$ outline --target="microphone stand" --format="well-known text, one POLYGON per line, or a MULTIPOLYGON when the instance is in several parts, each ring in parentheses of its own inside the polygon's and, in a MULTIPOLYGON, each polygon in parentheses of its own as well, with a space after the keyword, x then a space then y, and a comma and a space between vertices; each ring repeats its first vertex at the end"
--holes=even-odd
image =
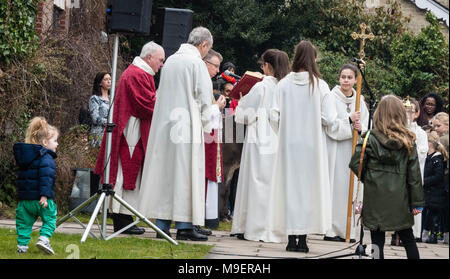
MULTIPOLYGON (((357 62, 357 66, 361 75, 363 80, 363 84, 370 97, 369 100, 369 111, 368 130, 371 130, 373 112, 374 106, 375 108, 376 101, 375 97, 365 77, 365 74, 362 69, 361 64, 364 64, 361 59, 355 62, 357 62)), ((355 256, 353 255, 359 256, 359 259, 362 259, 363 255, 364 257, 368 257, 370 256, 365 252, 367 245, 363 245, 364 232, 364 228, 361 220, 360 229, 360 238, 359 243, 354 253, 345 254, 332 257, 324 258, 322 259, 334 259, 351 256, 355 256)))
MULTIPOLYGON (((116 125, 113 122, 113 108, 114 102, 112 101, 110 105, 110 109, 106 129, 106 148, 104 182, 98 192, 66 215, 57 221, 56 226, 57 227, 68 219, 72 218, 85 229, 85 231, 81 239, 81 243, 85 242, 88 235, 89 234, 95 238, 98 239, 96 235, 91 232, 91 228, 97 216, 100 212, 100 208, 102 208, 102 221, 100 231, 100 237, 104 240, 108 240, 116 236, 141 221, 145 222, 148 225, 157 233, 174 245, 178 245, 177 242, 166 234, 120 197, 116 195, 113 189, 113 185, 109 182, 110 176, 110 160, 109 162, 112 146, 112 131, 116 125), (106 235, 108 201, 107 197, 110 196, 131 212, 137 217, 135 221, 109 236, 106 235), (97 199, 98 200, 89 222, 87 226, 86 226, 74 216, 97 199)), ((114 49, 112 69, 112 78, 111 95, 110 99, 114 101, 115 95, 115 82, 116 78, 117 62, 119 39, 119 35, 115 34, 114 49)))

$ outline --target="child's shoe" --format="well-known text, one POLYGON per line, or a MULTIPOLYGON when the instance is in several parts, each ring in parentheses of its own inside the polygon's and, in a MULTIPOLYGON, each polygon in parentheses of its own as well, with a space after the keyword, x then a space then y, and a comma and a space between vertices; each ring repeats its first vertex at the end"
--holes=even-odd
POLYGON ((40 236, 36 245, 37 247, 38 248, 46 254, 53 255, 54 255, 54 252, 51 246, 50 247, 50 242, 48 238, 44 236, 40 236))
POLYGON ((16 246, 18 247, 17 249, 17 253, 22 254, 23 254, 27 253, 28 247, 29 246, 25 246, 20 245, 16 246))

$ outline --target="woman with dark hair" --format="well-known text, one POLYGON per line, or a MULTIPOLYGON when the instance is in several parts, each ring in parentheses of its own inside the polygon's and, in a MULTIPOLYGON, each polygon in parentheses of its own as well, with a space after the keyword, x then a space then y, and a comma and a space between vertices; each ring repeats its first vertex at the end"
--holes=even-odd
POLYGON ((339 123, 332 94, 326 82, 322 80, 316 63, 317 53, 315 48, 309 41, 302 41, 296 46, 291 72, 277 84, 274 95, 273 106, 270 113, 270 119, 274 129, 278 131, 278 139, 277 152, 273 165, 273 176, 270 188, 265 235, 263 241, 284 242, 288 240, 286 251, 309 252, 306 240, 307 234, 325 234, 327 230, 331 228, 331 205, 330 184, 325 130, 329 126, 339 123))
POLYGON ((235 122, 247 125, 241 160, 234 209, 232 229, 232 233, 237 234, 239 238, 244 238, 248 240, 259 241, 263 235, 266 221, 267 203, 269 198, 273 164, 277 146, 277 136, 270 126, 268 114, 272 106, 273 96, 277 83, 289 73, 289 57, 285 52, 275 49, 269 49, 262 54, 260 64, 265 75, 262 81, 255 84, 247 95, 241 98, 235 112, 235 122))
POLYGON ((431 119, 438 113, 443 111, 443 102, 440 96, 435 93, 429 93, 422 98, 420 102, 420 115, 417 121, 417 124, 422 127, 427 125, 431 125, 431 119))
POLYGON ((110 105, 109 92, 111 85, 111 77, 109 73, 101 72, 96 75, 94 79, 92 95, 89 101, 89 111, 92 124, 90 132, 93 138, 91 143, 95 146, 100 146, 104 132, 107 122, 108 114, 110 105))

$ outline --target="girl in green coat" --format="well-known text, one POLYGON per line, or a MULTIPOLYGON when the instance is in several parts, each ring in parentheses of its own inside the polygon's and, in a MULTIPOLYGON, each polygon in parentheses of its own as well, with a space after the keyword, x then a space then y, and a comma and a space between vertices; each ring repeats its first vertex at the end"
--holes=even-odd
MULTIPOLYGON (((382 98, 374 114, 374 129, 370 131, 367 142, 362 163, 361 180, 364 184, 364 206, 362 212, 362 221, 364 226, 370 229, 372 242, 378 249, 380 259, 384 258, 385 231, 397 231, 406 250, 408 259, 419 259, 419 254, 412 229, 414 222, 413 216, 418 214, 423 210, 424 202, 420 168, 415 143, 415 134, 408 129, 405 109, 400 99, 393 95, 388 95, 382 98)), ((358 174, 363 143, 359 142, 349 164, 353 172, 358 174)))

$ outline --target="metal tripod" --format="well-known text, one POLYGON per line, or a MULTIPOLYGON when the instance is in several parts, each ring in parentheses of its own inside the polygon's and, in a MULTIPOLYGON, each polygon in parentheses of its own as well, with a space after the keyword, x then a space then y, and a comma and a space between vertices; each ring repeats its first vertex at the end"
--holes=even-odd
POLYGON ((106 163, 104 177, 104 182, 98 192, 66 215, 58 220, 56 225, 57 227, 68 219, 72 218, 85 229, 84 233, 81 240, 81 244, 85 242, 88 234, 98 239, 96 235, 91 232, 92 226, 102 207, 102 218, 100 234, 102 239, 108 240, 116 236, 141 221, 145 222, 149 226, 160 235, 174 245, 178 245, 177 242, 166 234, 121 198, 115 195, 112 184, 109 183, 110 173, 110 161, 112 133, 115 126, 112 122, 113 120, 113 108, 115 93, 115 82, 116 78, 117 62, 119 39, 119 35, 115 34, 112 75, 111 94, 110 100, 112 100, 108 117, 108 121, 106 129, 106 163), (106 228, 108 201, 107 197, 110 196, 131 212, 137 217, 137 220, 109 236, 106 235, 106 228), (75 215, 86 207, 90 205, 93 201, 98 199, 98 201, 87 226, 86 226, 75 217, 75 215))

